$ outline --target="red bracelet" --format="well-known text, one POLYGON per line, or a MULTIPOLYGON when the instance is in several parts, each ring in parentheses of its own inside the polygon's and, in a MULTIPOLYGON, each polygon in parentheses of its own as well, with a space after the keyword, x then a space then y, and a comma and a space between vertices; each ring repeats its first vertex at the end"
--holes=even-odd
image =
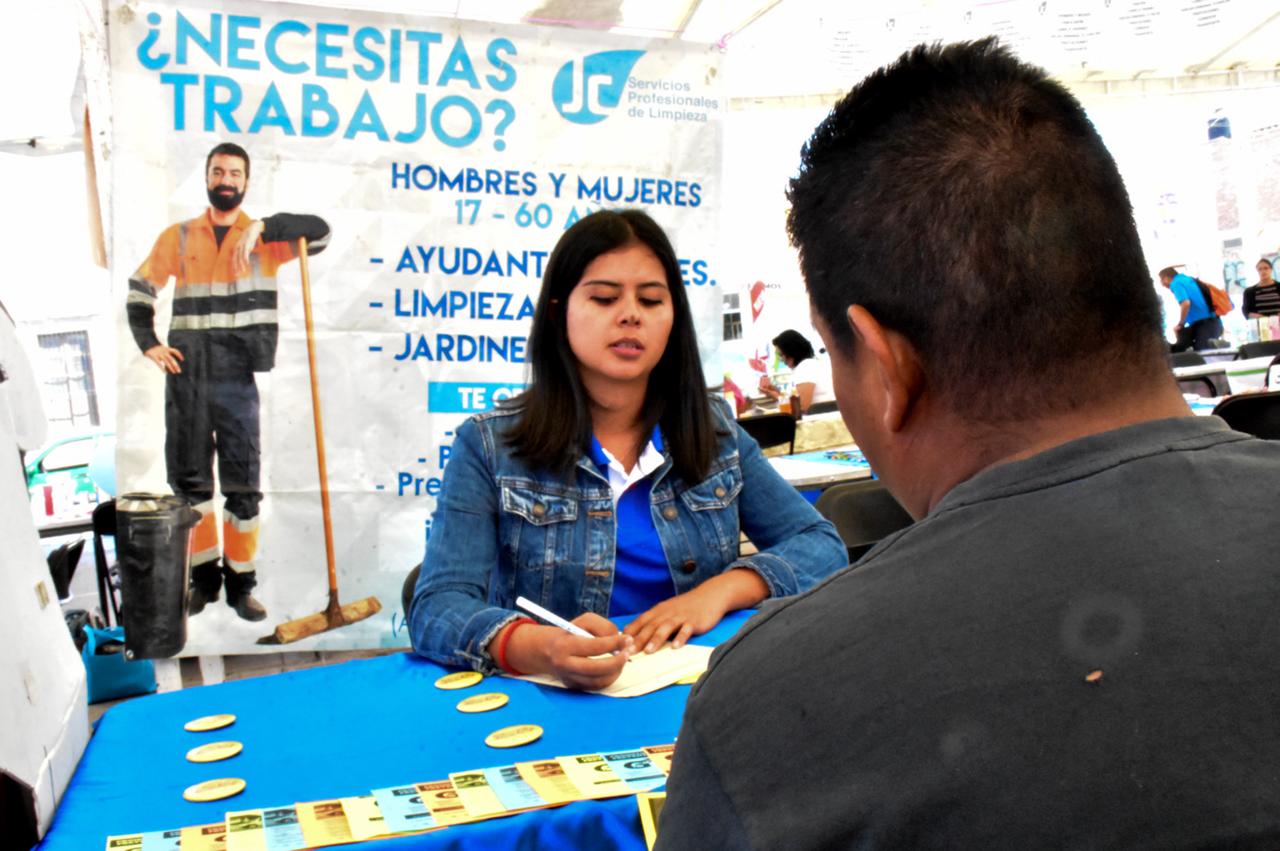
POLYGON ((507 626, 499 636, 493 657, 498 666, 505 672, 519 676, 525 674, 509 664, 506 659, 507 646, 512 635, 520 626, 537 623, 532 619, 526 617, 515 620, 507 626))

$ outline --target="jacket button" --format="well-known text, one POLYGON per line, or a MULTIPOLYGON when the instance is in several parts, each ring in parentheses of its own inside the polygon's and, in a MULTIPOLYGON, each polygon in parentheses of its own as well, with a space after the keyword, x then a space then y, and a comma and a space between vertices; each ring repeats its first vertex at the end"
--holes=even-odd
POLYGON ((685 574, 692 574, 696 569, 696 562, 693 560, 687 560, 681 566, 681 571, 685 574))
POLYGON ((546 511, 545 505, 541 503, 535 503, 532 508, 532 512, 535 517, 541 517, 545 515, 546 511))
POLYGON ((714 490, 714 495, 718 498, 722 498, 725 496, 726 492, 725 488, 718 486, 714 490))
POLYGON ((677 519, 678 515, 677 509, 673 506, 667 506, 662 512, 664 519, 671 521, 677 519))

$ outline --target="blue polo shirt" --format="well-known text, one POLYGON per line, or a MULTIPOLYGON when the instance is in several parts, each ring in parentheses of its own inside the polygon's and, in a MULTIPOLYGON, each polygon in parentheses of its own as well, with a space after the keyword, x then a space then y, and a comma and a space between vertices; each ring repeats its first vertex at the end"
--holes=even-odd
POLYGON ((619 462, 612 458, 593 435, 589 452, 591 458, 614 489, 616 536, 615 571, 609 609, 610 618, 640 613, 675 595, 675 587, 653 519, 651 506, 652 472, 661 461, 662 441, 659 430, 655 427, 649 442, 636 465, 644 474, 631 481, 619 462))
POLYGON ((1189 326, 1196 322, 1209 318, 1214 315, 1206 303, 1202 291, 1194 279, 1184 273, 1177 273, 1171 282, 1170 290, 1179 302, 1190 301, 1190 307, 1184 323, 1189 326))

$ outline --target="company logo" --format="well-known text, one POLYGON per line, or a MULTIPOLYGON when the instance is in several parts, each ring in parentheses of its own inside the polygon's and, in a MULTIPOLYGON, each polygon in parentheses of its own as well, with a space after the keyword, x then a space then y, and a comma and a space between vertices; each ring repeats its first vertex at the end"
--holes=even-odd
POLYGON ((568 62, 557 72, 552 85, 552 100, 558 112, 568 121, 579 124, 593 124, 604 120, 619 103, 630 71, 645 52, 637 50, 617 50, 591 54, 581 59, 568 62))

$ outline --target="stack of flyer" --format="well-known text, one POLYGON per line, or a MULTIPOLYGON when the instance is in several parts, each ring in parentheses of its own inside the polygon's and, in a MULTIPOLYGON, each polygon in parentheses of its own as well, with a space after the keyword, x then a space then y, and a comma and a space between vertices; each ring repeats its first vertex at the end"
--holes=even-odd
POLYGON ((579 801, 645 793, 665 784, 675 745, 660 745, 621 751, 557 757, 452 773, 445 779, 376 789, 367 795, 227 812, 222 822, 163 831, 107 837, 106 851, 294 851, 423 832, 579 801))

